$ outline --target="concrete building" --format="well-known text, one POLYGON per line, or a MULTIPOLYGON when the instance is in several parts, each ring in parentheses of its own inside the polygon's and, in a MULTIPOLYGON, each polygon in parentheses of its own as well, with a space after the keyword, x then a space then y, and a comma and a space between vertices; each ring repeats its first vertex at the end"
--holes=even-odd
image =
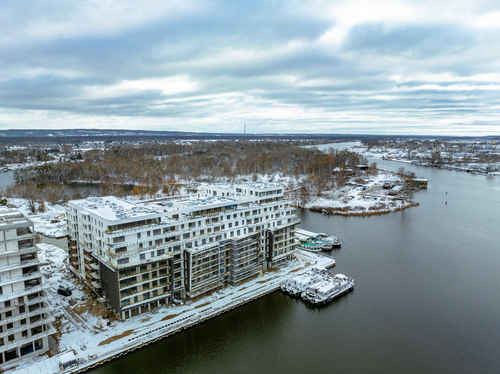
POLYGON ((42 277, 39 270, 40 264, 38 259, 32 223, 18 211, 13 209, 1 209, 0 214, 0 368, 8 363, 10 365, 17 359, 43 354, 49 349, 48 337, 55 332, 51 320, 42 283, 42 277))
POLYGON ((199 296, 226 285, 239 283, 290 259, 295 249, 294 229, 298 222, 294 209, 284 197, 282 187, 275 184, 252 183, 244 185, 201 185, 196 193, 187 197, 132 203, 114 197, 90 198, 69 202, 67 211, 68 225, 69 256, 71 268, 96 294, 105 296, 108 303, 121 318, 126 318, 178 300, 199 296))

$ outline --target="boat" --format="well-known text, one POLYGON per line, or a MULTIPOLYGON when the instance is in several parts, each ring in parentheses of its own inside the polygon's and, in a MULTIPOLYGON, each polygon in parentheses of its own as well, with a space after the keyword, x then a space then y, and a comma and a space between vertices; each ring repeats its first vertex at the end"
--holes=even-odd
POLYGON ((337 274, 329 279, 324 279, 307 287, 306 290, 301 293, 301 297, 304 301, 314 305, 324 305, 349 292, 354 288, 354 281, 343 274, 337 274))
POLYGON ((297 248, 304 250, 312 252, 319 252, 323 249, 322 246, 323 242, 313 239, 301 239, 303 240, 299 240, 299 247, 297 248))
POLYGON ((312 232, 302 229, 296 229, 295 231, 296 237, 299 242, 299 249, 301 249, 312 252, 318 252, 322 250, 328 251, 334 248, 341 248, 341 242, 338 237, 334 236, 335 235, 330 236, 325 233, 316 233, 312 232))
POLYGON ((322 247, 323 250, 329 250, 335 248, 340 248, 341 246, 341 242, 338 237, 334 236, 329 236, 328 234, 324 233, 318 233, 317 238, 323 241, 324 241, 324 243, 322 247))
POLYGON ((307 272, 288 279, 283 282, 280 286, 281 290, 285 293, 293 297, 300 297, 301 293, 309 286, 322 280, 322 279, 326 279, 326 274, 324 270, 319 270, 314 268, 307 272))

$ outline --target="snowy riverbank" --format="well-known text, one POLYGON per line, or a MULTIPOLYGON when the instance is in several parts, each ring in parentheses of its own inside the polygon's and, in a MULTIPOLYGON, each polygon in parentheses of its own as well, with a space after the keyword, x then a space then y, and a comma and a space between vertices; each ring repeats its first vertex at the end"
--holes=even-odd
POLYGON ((348 216, 362 216, 386 214, 392 212, 398 211, 418 205, 418 203, 413 202, 404 191, 404 180, 399 176, 387 171, 379 170, 376 175, 368 175, 350 178, 343 188, 323 192, 318 196, 311 199, 304 207, 310 210, 328 214, 348 216))

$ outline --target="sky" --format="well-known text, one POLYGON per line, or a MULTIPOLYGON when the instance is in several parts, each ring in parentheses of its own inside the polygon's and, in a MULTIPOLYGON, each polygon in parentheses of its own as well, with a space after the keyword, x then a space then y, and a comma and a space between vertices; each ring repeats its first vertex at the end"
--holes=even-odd
POLYGON ((355 0, 347 1, 275 1, 271 0, 233 1, 100 0, 30 1, 2 0, 0 11, 0 129, 37 128, 41 129, 72 128, 172 130, 180 131, 242 132, 245 124, 248 133, 330 133, 462 135, 499 135, 500 129, 500 1, 355 0))

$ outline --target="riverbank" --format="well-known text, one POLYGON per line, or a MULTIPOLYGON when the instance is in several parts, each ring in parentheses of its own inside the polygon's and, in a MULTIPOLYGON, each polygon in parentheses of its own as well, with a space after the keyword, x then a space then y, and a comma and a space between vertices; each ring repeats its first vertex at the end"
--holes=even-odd
POLYGON ((377 170, 376 175, 365 175, 349 178, 343 188, 336 190, 331 190, 325 191, 305 204, 305 208, 312 211, 330 215, 349 216, 365 216, 381 215, 404 210, 409 208, 418 206, 420 204, 410 199, 410 193, 412 189, 409 185, 408 180, 401 176, 389 171, 381 170, 377 170))
MULTIPOLYGON (((283 280, 292 274, 297 275, 313 266, 323 268, 327 268, 335 262, 332 258, 297 250, 296 259, 285 267, 271 271, 238 286, 230 286, 212 294, 183 305, 164 307, 153 312, 141 314, 124 321, 107 320, 105 315, 100 311, 80 308, 88 302, 88 297, 80 288, 76 288, 75 296, 67 299, 55 292, 55 283, 48 281, 48 289, 51 305, 58 305, 56 318, 60 333, 58 335, 59 351, 51 357, 41 357, 19 362, 13 373, 24 374, 39 372, 46 374, 59 373, 74 373, 84 371, 102 364, 108 361, 194 326, 277 290, 283 280), (63 358, 68 357, 68 352, 79 363, 61 371, 59 364, 63 358)), ((69 270, 61 265, 64 261, 64 253, 58 248, 44 243, 40 248, 42 258, 54 260, 49 269, 43 270, 45 276, 50 276, 50 272, 54 270, 62 280, 68 280, 69 270)))

